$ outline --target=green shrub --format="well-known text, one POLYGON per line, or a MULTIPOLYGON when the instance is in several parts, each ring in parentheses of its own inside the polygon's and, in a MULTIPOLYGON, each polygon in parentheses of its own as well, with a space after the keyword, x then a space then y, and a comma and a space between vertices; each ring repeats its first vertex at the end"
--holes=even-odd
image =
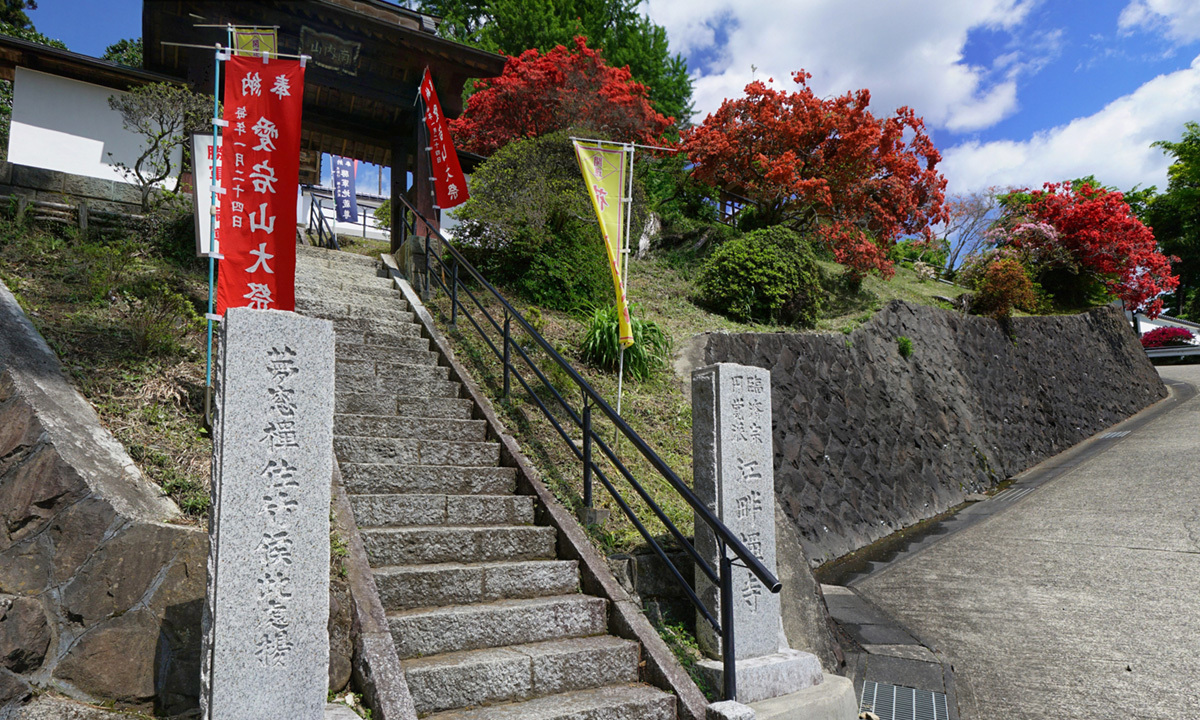
POLYGON ((1000 320, 1009 318, 1013 309, 1036 311, 1039 301, 1035 286, 1024 266, 1014 258, 1004 258, 992 261, 984 270, 976 285, 976 291, 972 304, 972 312, 1000 320))
MULTIPOLYGON (((569 311, 602 304, 612 297, 613 285, 603 241, 569 137, 580 130, 567 130, 509 143, 480 166, 472 177, 471 198, 454 212, 462 224, 458 232, 458 246, 491 282, 508 286, 527 299, 544 307, 569 311)), ((640 183, 635 182, 633 227, 635 232, 645 224, 645 202, 640 183)))
POLYGON ((83 289, 82 295, 90 300, 99 300, 107 297, 121 285, 131 267, 131 261, 138 249, 137 243, 129 239, 123 239, 112 243, 101 243, 85 242, 80 244, 75 255, 77 264, 76 277, 82 281, 83 289))
POLYGON ((711 308, 742 322, 753 320, 768 322, 780 321, 811 327, 815 322, 822 294, 819 269, 811 247, 791 230, 777 226, 753 232, 725 243, 707 259, 697 279, 698 300, 711 308))
POLYGON ((913 342, 908 336, 898 336, 897 341, 898 351, 902 358, 908 359, 913 354, 913 342))
POLYGON ((182 342, 188 331, 198 326, 201 318, 187 298, 164 285, 156 283, 125 294, 128 305, 128 321, 135 352, 151 355, 171 355, 183 352, 182 342))
MULTIPOLYGON (((655 369, 665 367, 670 345, 669 337, 655 321, 645 321, 631 314, 631 328, 634 344, 625 349, 624 367, 626 376, 639 380, 647 380, 655 369)), ((615 305, 596 308, 587 323, 587 328, 581 348, 580 357, 584 362, 604 370, 614 371, 618 369, 620 352, 619 335, 619 316, 615 305)))

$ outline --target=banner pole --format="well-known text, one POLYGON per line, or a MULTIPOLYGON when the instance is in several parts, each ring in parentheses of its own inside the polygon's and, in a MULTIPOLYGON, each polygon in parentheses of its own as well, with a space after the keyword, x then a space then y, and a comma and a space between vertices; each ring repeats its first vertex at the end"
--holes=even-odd
MULTIPOLYGON (((623 390, 623 374, 625 346, 619 344, 619 361, 618 384, 618 398, 616 411, 618 417, 621 417, 621 409, 623 390)), ((614 426, 614 454, 619 454, 619 440, 620 436, 619 427, 614 426)))
MULTIPOLYGON (((210 218, 210 234, 208 278, 208 300, 206 321, 207 327, 206 377, 205 392, 205 422, 208 427, 212 427, 212 374, 214 287, 215 269, 216 260, 214 256, 215 246, 216 226, 220 215, 210 218)), ((217 170, 220 151, 218 119, 220 90, 221 49, 218 43, 215 53, 213 120, 212 179, 209 213, 217 205, 217 170)))
MULTIPOLYGON (((629 306, 628 291, 629 284, 628 275, 628 266, 630 250, 630 232, 632 216, 633 170, 633 158, 635 149, 634 145, 627 145, 629 152, 629 179, 627 195, 623 200, 625 211, 625 231, 623 240, 621 284, 627 310, 629 306)), ((623 393, 623 365, 625 346, 619 343, 619 368, 617 414, 620 418, 623 393)), ((615 433, 614 442, 614 452, 619 452, 619 433, 615 433)))

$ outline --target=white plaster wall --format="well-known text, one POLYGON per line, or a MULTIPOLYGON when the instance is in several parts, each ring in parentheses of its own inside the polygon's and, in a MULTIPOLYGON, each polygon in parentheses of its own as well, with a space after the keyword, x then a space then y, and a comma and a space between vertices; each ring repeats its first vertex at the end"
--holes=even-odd
MULTIPOLYGON (((138 156, 143 142, 141 136, 124 129, 120 114, 108 107, 108 98, 123 92, 110 88, 17 67, 15 73, 13 110, 7 159, 14 163, 103 179, 127 182, 126 178, 113 165, 114 161, 124 162, 132 167, 138 156)), ((181 150, 172 159, 174 169, 178 170, 181 150)))

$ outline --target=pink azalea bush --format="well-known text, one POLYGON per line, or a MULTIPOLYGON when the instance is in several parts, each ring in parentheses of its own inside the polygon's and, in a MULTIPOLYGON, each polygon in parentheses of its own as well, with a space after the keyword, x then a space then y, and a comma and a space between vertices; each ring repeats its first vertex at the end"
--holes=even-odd
POLYGON ((1160 327, 1145 333, 1141 338, 1142 345, 1147 348, 1181 346, 1193 344, 1194 336, 1192 332, 1186 329, 1177 327, 1160 327))

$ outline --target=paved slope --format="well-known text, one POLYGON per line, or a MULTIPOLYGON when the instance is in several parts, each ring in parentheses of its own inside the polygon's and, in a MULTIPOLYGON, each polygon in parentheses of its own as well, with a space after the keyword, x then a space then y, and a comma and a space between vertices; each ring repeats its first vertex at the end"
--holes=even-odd
MULTIPOLYGON (((961 714, 964 720, 1040 718, 1197 718, 1195 678, 1200 677, 1200 614, 1196 610, 1200 587, 1200 398, 1192 396, 1122 438, 1102 440, 1109 446, 997 514, 853 583, 856 589, 903 624, 954 666, 961 714)), ((1162 368, 1166 382, 1200 384, 1200 366, 1162 368)))

